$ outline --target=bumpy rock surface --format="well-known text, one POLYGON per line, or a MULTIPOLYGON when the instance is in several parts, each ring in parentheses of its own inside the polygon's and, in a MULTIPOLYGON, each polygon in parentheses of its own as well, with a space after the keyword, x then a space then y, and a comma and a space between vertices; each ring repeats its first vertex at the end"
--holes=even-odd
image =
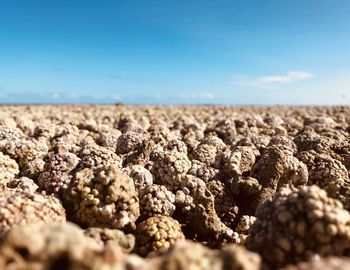
POLYGON ((53 155, 45 165, 44 168, 44 172, 41 173, 38 178, 38 183, 41 189, 45 191, 48 195, 53 193, 57 195, 62 195, 67 188, 71 180, 72 176, 70 173, 75 167, 78 164, 79 160, 77 156, 71 153, 60 153, 53 155))
POLYGON ((6 184, 6 189, 8 193, 8 194, 12 194, 16 192, 21 191, 28 193, 33 194, 39 189, 38 185, 36 184, 34 180, 27 177, 21 177, 13 179, 6 184))
MULTIPOLYGON (((8 233, 1 244, 0 249, 0 269, 6 269, 16 270, 25 269, 31 270, 48 269, 93 269, 94 261, 93 257, 97 257, 102 250, 94 241, 84 235, 81 229, 74 225, 67 223, 65 224, 56 225, 48 224, 44 225, 40 224, 33 224, 29 226, 19 227, 15 228, 8 233)), ((101 269, 104 265, 100 265, 101 269)))
POLYGON ((19 173, 19 169, 18 165, 15 160, 11 159, 9 156, 5 155, 1 152, 0 153, 0 178, 2 183, 3 183, 12 179, 19 173))
POLYGON ((211 250, 197 243, 189 241, 179 241, 160 257, 152 258, 149 260, 149 264, 155 269, 173 270, 171 269, 183 270, 187 269, 216 270, 230 269, 235 270, 259 270, 261 265, 261 260, 258 254, 249 251, 242 247, 235 245, 228 245, 221 250, 211 250))
POLYGON ((299 153, 299 159, 303 160, 307 164, 309 172, 309 184, 315 184, 327 191, 328 195, 341 201, 346 209, 350 210, 350 181, 348 171, 344 165, 339 161, 325 154, 319 154, 312 150, 299 153))
POLYGON ((65 211, 59 200, 54 197, 37 194, 32 194, 24 192, 16 192, 11 195, 0 199, 0 235, 4 234, 13 227, 16 226, 28 224, 44 223, 48 224, 53 223, 62 223, 66 221, 65 211))
POLYGON ((107 245, 112 245, 123 250, 123 251, 127 253, 131 252, 134 248, 135 244, 135 237, 131 234, 125 234, 123 231, 116 229, 100 228, 94 227, 90 227, 84 231, 85 236, 92 238, 99 246, 103 247, 107 245))
POLYGON ((95 170, 89 168, 79 171, 75 174, 73 179, 65 193, 65 200, 68 208, 76 221, 87 226, 97 226, 111 228, 123 228, 127 226, 133 227, 139 215, 139 201, 132 179, 122 172, 118 165, 112 165, 95 170))
POLYGON ((172 190, 179 186, 181 182, 182 177, 184 177, 191 167, 191 163, 186 154, 181 152, 173 151, 166 151, 162 152, 157 152, 153 153, 153 163, 152 172, 154 173, 156 182, 163 185, 172 190))
POLYGON ((175 203, 175 195, 171 192, 166 189, 166 187, 154 184, 153 185, 147 186, 139 193, 140 203, 140 210, 142 216, 147 217, 159 215, 166 216, 172 216, 176 208, 175 203))
POLYGON ((294 263, 305 260, 315 255, 327 256, 328 255, 341 255, 346 249, 350 247, 350 213, 344 209, 341 203, 337 200, 328 197, 325 191, 316 186, 302 187, 293 191, 287 189, 283 189, 276 193, 273 199, 261 205, 257 212, 257 219, 251 229, 251 232, 246 241, 247 247, 260 253, 265 261, 272 266, 277 267, 290 263, 294 263))
POLYGON ((146 220, 138 225, 136 232, 136 249, 137 253, 143 256, 147 255, 148 253, 156 251, 162 249, 166 249, 175 244, 177 240, 185 239, 183 234, 179 223, 175 220, 169 217, 165 216, 158 216, 156 217, 151 217, 146 220))
POLYGON ((295 267, 307 267, 297 263, 308 260, 319 261, 306 263, 310 267, 323 267, 345 259, 334 257, 328 260, 322 256, 350 256, 348 225, 350 205, 350 108, 345 106, 333 107, 292 107, 168 106, 127 106, 119 104, 113 106, 1 106, 0 115, 0 249, 7 233, 22 235, 29 244, 35 240, 47 242, 29 256, 26 249, 13 248, 13 259, 0 256, 7 268, 0 264, 0 269, 97 269, 101 270, 132 269, 233 269, 260 269, 259 255, 241 248, 245 245, 262 255, 262 268, 295 267), (56 223, 64 223, 66 219, 80 226, 78 238, 93 242, 97 249, 84 248, 79 244, 68 249, 64 243, 73 243, 68 238, 75 234, 68 228, 54 229, 56 223), (16 230, 24 227, 35 223, 39 228, 27 230, 34 232, 31 239, 16 230), (64 245, 63 249, 52 249, 58 256, 46 256, 44 245, 64 245), (176 241, 185 238, 198 243, 176 241), (144 259, 132 253, 138 253, 148 258, 144 259))
POLYGON ((133 179, 136 190, 139 192, 145 187, 153 184, 153 176, 150 171, 143 167, 144 166, 137 165, 135 165, 131 167, 126 169, 126 173, 133 179))
POLYGON ((238 234, 235 233, 221 221, 215 210, 215 198, 206 187, 204 182, 199 179, 189 175, 183 182, 181 189, 176 192, 176 202, 186 221, 186 224, 192 234, 200 239, 209 243, 214 246, 220 245, 225 241, 235 242, 238 241, 238 234))
POLYGON ((350 269, 350 258, 340 257, 327 257, 325 258, 319 258, 310 262, 302 262, 296 265, 287 266, 281 270, 337 270, 350 269))
POLYGON ((252 170, 252 176, 258 180, 262 187, 262 188, 257 198, 256 206, 260 204, 266 200, 271 198, 279 187, 288 186, 296 186, 306 184, 308 181, 308 171, 306 165, 301 162, 287 151, 275 146, 272 146, 265 149, 257 163, 254 166, 252 170))

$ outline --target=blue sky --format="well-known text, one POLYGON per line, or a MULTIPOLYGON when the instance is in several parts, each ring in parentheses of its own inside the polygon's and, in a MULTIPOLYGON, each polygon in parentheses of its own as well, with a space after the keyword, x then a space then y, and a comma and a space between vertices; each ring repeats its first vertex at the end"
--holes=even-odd
POLYGON ((167 103, 270 104, 350 104, 350 0, 215 0, 119 0, 111 1, 69 0, 0 0, 0 102, 48 102, 52 103, 71 102, 112 103, 119 101, 130 103, 167 103))

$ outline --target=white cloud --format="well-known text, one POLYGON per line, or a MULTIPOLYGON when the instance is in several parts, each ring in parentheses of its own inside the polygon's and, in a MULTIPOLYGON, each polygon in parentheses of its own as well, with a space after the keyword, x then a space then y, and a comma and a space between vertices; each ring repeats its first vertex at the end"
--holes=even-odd
POLYGON ((121 100, 121 99, 119 95, 113 95, 109 97, 112 98, 110 99, 117 101, 121 100))
POLYGON ((151 98, 159 100, 162 99, 162 95, 157 93, 153 94, 150 95, 151 98))
POLYGON ((208 92, 200 92, 202 93, 185 94, 183 94, 185 93, 177 95, 182 99, 186 99, 190 100, 194 99, 209 100, 215 99, 215 94, 208 92))
POLYGON ((280 87, 286 85, 302 80, 311 78, 316 75, 312 73, 307 71, 290 71, 284 75, 262 76, 258 77, 246 76, 238 75, 233 77, 233 83, 237 85, 250 86, 265 89, 275 89, 280 87))
POLYGON ((214 99, 215 97, 216 96, 212 93, 206 92, 202 93, 198 93, 196 96, 198 97, 196 98, 203 99, 214 99))
POLYGON ((60 94, 58 93, 53 93, 52 96, 52 98, 56 100, 60 98, 60 94))

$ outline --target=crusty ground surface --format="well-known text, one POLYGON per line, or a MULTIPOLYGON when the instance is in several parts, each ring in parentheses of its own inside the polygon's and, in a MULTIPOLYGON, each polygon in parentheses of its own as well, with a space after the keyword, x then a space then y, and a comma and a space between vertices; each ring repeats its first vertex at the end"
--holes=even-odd
POLYGON ((0 269, 230 269, 336 269, 349 264, 350 232, 350 107, 279 106, 128 106, 120 105, 55 105, 0 106, 0 269))

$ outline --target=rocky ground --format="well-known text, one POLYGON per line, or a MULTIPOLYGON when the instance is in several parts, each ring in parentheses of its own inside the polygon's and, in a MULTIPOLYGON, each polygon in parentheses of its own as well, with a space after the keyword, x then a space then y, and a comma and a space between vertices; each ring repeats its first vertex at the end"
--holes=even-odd
POLYGON ((167 270, 232 269, 249 270, 282 269, 287 270, 350 269, 350 107, 226 107, 204 106, 181 107, 117 106, 0 106, 0 269, 8 270, 71 269, 117 270, 122 269, 167 270))

